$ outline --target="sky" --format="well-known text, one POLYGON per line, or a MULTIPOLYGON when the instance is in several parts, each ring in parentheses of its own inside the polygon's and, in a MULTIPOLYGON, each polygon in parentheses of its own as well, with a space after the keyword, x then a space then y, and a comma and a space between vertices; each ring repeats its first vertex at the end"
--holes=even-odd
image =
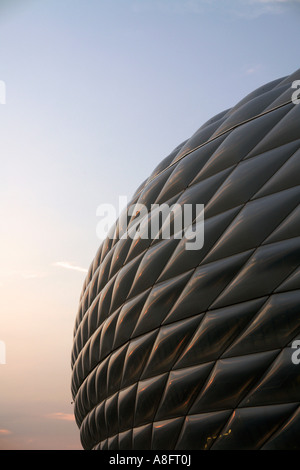
POLYGON ((80 294, 87 270, 101 242, 97 236, 97 207, 104 203, 117 205, 119 196, 130 197, 164 157, 214 115, 233 106, 246 95, 265 83, 290 74, 299 68, 300 0, 0 0, 0 312, 0 340, 5 347, 5 364, 0 364, 0 449, 40 450, 53 449, 81 449, 78 429, 74 420, 70 387, 72 337, 80 294))

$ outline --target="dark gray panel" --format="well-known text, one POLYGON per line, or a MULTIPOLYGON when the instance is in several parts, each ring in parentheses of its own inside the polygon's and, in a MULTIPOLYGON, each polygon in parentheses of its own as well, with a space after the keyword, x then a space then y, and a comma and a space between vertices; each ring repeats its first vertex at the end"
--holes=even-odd
POLYGON ((170 372, 164 393, 162 397, 160 405, 156 414, 155 420, 162 420, 186 415, 199 391, 204 384, 213 366, 212 362, 198 366, 195 366, 170 372))
POLYGON ((161 375, 153 377, 145 380, 141 380, 138 385, 135 410, 132 411, 135 417, 134 422, 136 427, 137 426, 154 421, 153 420, 158 406, 168 377, 167 373, 161 375))
POLYGON ((259 450, 265 443, 291 415, 295 411, 296 405, 292 404, 285 404, 283 405, 274 405, 239 409, 234 412, 226 427, 222 431, 222 433, 215 442, 212 447, 213 450, 259 450))
POLYGON ((214 310, 206 313, 200 325, 174 367, 175 369, 212 361, 221 356, 228 346, 230 346, 235 338, 247 325, 256 314, 265 302, 268 297, 263 298, 227 307, 222 309, 214 310))
POLYGON ((152 438, 152 448, 156 450, 173 450, 177 441, 179 433, 180 433, 184 419, 183 417, 173 419, 160 421, 153 423, 152 438))
POLYGON ((191 416, 187 416, 180 436, 175 449, 182 450, 205 450, 209 449, 230 416, 232 411, 220 411, 222 412, 207 413, 191 416))
MULTIPOLYGON (((206 122, 188 139, 177 146, 136 190, 129 204, 144 203, 149 210, 154 203, 178 204, 176 215, 184 204, 204 204, 204 246, 196 251, 186 250, 186 238, 162 240, 162 228, 156 239, 121 239, 127 226, 133 234, 140 223, 138 217, 120 217, 100 246, 90 266, 82 288, 74 328, 74 340, 71 355, 72 374, 71 389, 74 400, 74 412, 83 448, 101 450, 160 449, 164 450, 219 449, 299 449, 300 416, 299 409, 300 384, 298 366, 292 362, 292 342, 300 337, 299 309, 300 275, 300 192, 299 167, 300 147, 299 106, 291 103, 292 81, 300 79, 300 69, 293 74, 273 81, 255 90, 230 109, 223 111, 206 122)), ((149 231, 155 212, 145 216, 140 228, 144 232, 149 231)))
POLYGON ((216 411, 226 409, 232 409, 236 408, 243 397, 269 366, 278 354, 277 351, 270 351, 266 352, 225 359, 218 360, 205 385, 196 399, 190 410, 190 414, 203 413, 209 411, 216 411))

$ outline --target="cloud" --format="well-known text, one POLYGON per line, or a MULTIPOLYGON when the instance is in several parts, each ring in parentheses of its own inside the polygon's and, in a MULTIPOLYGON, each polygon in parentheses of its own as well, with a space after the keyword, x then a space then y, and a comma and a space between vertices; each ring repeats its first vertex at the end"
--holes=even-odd
POLYGON ((276 14, 284 12, 284 7, 300 5, 300 0, 224 0, 222 3, 218 0, 136 0, 132 5, 132 9, 136 12, 159 11, 163 13, 176 14, 197 14, 201 15, 210 12, 216 14, 221 11, 229 15, 230 16, 249 19, 258 17, 264 14, 276 14))
POLYGON ((254 67, 247 69, 245 73, 247 75, 251 75, 255 73, 256 72, 256 68, 254 67))
POLYGON ((78 266, 72 264, 72 263, 65 261, 60 261, 58 262, 52 263, 52 265, 58 267, 66 269, 73 270, 86 273, 88 272, 88 269, 78 266))
POLYGON ((56 413, 52 413, 46 416, 49 417, 47 418, 60 420, 67 421, 75 421, 75 417, 73 414, 60 412, 54 412, 56 413))
POLYGON ((259 64, 255 64, 257 65, 250 65, 244 69, 244 75, 252 75, 260 72, 262 68, 263 67, 259 64))
POLYGON ((13 433, 9 430, 5 429, 0 429, 0 436, 5 435, 9 435, 13 433))
MULTIPOLYGON (((42 278, 46 276, 46 273, 42 272, 27 270, 0 270, 0 278, 5 279, 14 278, 16 277, 28 280, 29 279, 33 279, 42 278)), ((3 286, 3 282, 1 280, 0 282, 0 286, 3 286)))
POLYGON ((187 13, 198 14, 203 14, 210 8, 218 7, 218 3, 217 0, 136 0, 131 7, 134 12, 139 12, 158 11, 163 13, 176 14, 183 14, 187 13))
POLYGON ((278 4, 282 3, 289 4, 300 4, 300 0, 251 0, 252 3, 272 4, 278 4))
POLYGON ((235 4, 236 6, 234 12, 236 16, 241 17, 248 19, 254 19, 267 14, 272 15, 276 15, 284 13, 287 9, 296 6, 300 6, 300 0, 240 0, 235 4))
POLYGON ((33 279, 46 277, 44 273, 32 272, 28 271, 26 272, 22 272, 20 273, 23 278, 26 279, 33 279))

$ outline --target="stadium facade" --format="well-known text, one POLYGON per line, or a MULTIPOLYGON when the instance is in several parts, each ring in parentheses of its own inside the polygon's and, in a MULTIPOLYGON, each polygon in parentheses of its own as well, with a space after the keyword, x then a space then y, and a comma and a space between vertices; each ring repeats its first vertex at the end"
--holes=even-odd
MULTIPOLYGON (((101 245, 91 265, 83 286, 75 325, 72 358, 72 394, 74 398, 75 415, 84 449, 220 450, 225 449, 300 449, 300 364, 293 360, 295 341, 300 340, 300 106, 292 100, 293 85, 300 77, 299 70, 293 74, 262 86, 233 107, 213 117, 162 161, 145 182, 138 187, 129 204, 138 203, 150 208, 152 204, 204 204, 204 244, 199 250, 186 250, 185 238, 151 239, 123 237, 124 228, 120 219, 101 245)), ((128 227, 134 224, 134 217, 130 217, 128 227)))

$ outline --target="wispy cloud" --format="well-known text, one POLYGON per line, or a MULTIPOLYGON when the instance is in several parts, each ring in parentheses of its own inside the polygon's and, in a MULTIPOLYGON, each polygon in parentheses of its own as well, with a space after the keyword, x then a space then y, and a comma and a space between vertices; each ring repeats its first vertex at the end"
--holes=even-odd
POLYGON ((287 9, 296 6, 300 6, 300 0, 238 0, 238 2, 235 2, 235 8, 233 11, 237 17, 243 17, 249 19, 254 19, 267 14, 272 15, 276 15, 284 13, 287 9))
POLYGON ((243 74, 249 76, 249 75, 253 75, 258 73, 262 70, 262 66, 259 64, 253 64, 255 65, 251 65, 244 67, 243 74))
POLYGON ((159 11, 163 13, 178 14, 190 13, 195 14, 202 14, 211 9, 219 8, 220 4, 219 0, 136 0, 132 5, 132 9, 136 12, 159 11))
POLYGON ((88 269, 78 266, 66 261, 60 261, 58 262, 52 263, 53 266, 59 267, 65 269, 73 270, 86 273, 88 272, 88 269))
POLYGON ((300 0, 223 0, 222 4, 219 0, 136 0, 132 5, 132 9, 136 12, 159 11, 164 13, 183 14, 197 14, 201 15, 210 12, 216 14, 220 12, 227 14, 228 16, 249 19, 256 18, 262 15, 269 14, 278 14, 284 12, 285 8, 297 5, 300 5, 300 0))
POLYGON ((43 278, 45 275, 45 273, 34 272, 30 271, 24 271, 26 272, 21 272, 21 276, 25 279, 32 279, 43 278))
POLYGON ((138 0, 133 3, 131 7, 134 12, 138 12, 157 11, 165 13, 182 13, 188 11, 199 13, 203 10, 202 6, 203 0, 191 0, 184 0, 180 2, 177 0, 168 1, 160 0, 143 1, 138 0))
POLYGON ((253 4, 254 3, 271 4, 284 4, 282 3, 289 4, 295 4, 300 3, 300 0, 251 0, 253 4))
POLYGON ((55 413, 48 414, 47 417, 51 419, 54 419, 66 421, 75 421, 75 418, 73 414, 60 412, 53 412, 55 413))
POLYGON ((247 75, 251 75, 255 73, 256 72, 256 68, 254 67, 250 67, 252 68, 247 69, 245 73, 247 75))
POLYGON ((11 435, 12 433, 10 430, 6 429, 0 429, 0 436, 5 435, 11 435))
MULTIPOLYGON (((33 279, 42 278, 46 276, 46 273, 32 270, 0 270, 0 278, 5 279, 18 277, 24 279, 33 279)), ((0 286, 4 284, 0 281, 0 286)))

